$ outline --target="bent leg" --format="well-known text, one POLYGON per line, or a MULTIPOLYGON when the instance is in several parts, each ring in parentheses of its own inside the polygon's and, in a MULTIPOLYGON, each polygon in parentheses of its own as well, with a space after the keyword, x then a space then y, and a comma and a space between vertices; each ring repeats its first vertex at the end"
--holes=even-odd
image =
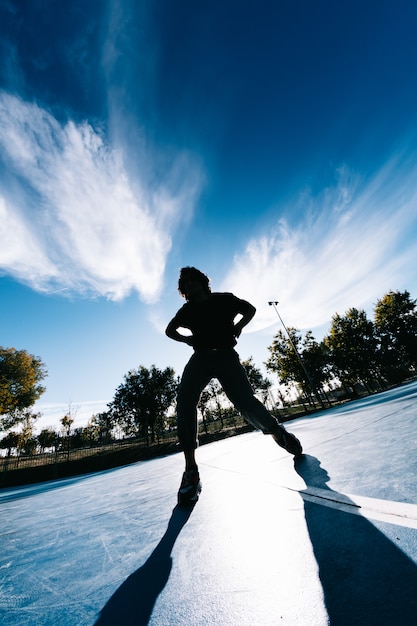
POLYGON ((193 454, 198 444, 197 435, 198 430, 197 421, 197 405, 202 391, 211 379, 211 377, 204 365, 204 360, 201 354, 194 353, 185 367, 181 380, 177 398, 177 420, 178 438, 181 446, 186 456, 187 464, 192 464, 193 454))

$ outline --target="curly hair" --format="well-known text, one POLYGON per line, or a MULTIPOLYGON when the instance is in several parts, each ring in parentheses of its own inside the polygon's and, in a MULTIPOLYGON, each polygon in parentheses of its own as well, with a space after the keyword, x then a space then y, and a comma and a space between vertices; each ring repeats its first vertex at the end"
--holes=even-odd
POLYGON ((194 279, 200 282, 202 286, 207 293, 211 293, 210 280, 207 275, 202 272, 196 268, 188 266, 181 268, 178 282, 178 290, 180 294, 188 301, 186 285, 187 279, 194 279))

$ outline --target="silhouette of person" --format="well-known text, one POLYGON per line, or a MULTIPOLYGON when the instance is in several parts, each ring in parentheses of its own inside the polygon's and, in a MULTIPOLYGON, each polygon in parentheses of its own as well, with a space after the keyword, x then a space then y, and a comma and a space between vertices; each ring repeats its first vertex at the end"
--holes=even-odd
POLYGON ((357 505, 344 495, 330 489, 327 484, 330 478, 318 459, 308 454, 295 460, 295 469, 305 482, 308 489, 300 492, 304 499, 305 517, 319 571, 330 626, 349 626, 365 624, 369 626, 417 626, 417 567, 415 563, 367 519, 359 514, 357 505), (339 502, 347 506, 337 509, 339 502), (345 510, 351 506, 354 514, 345 510), (332 504, 325 507, 319 502, 332 504))
POLYGON ((185 456, 185 469, 178 495, 178 502, 183 503, 197 500, 201 489, 201 483, 195 453, 198 443, 197 406, 201 392, 212 378, 217 378, 228 398, 248 422, 265 434, 271 434, 279 445, 295 456, 302 454, 302 447, 297 438, 283 427, 254 395, 245 371, 234 348, 243 328, 251 321, 256 311, 254 306, 230 293, 211 292, 209 277, 194 267, 185 267, 180 270, 178 290, 186 301, 166 327, 166 335, 173 340, 185 343, 193 348, 194 352, 184 369, 179 388, 177 399, 177 416, 178 438, 185 456), (192 335, 180 333, 178 329, 188 329, 192 335))
POLYGON ((139 569, 129 576, 108 601, 101 611, 95 626, 113 626, 118 623, 127 626, 146 626, 149 622, 157 599, 167 584, 171 572, 172 564, 171 553, 177 538, 192 513, 192 507, 177 507, 173 511, 166 532, 148 559, 139 569))

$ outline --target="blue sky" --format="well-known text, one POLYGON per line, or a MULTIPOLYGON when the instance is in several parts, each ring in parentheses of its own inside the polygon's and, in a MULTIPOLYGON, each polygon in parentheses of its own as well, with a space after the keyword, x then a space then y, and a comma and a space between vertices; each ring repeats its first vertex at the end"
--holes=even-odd
POLYGON ((268 300, 277 300, 286 325, 311 330, 320 339, 329 328, 332 316, 354 306, 371 312, 375 302, 391 289, 407 290, 417 299, 416 241, 417 237, 417 4, 411 1, 220 1, 212 2, 124 0, 20 1, 0 0, 0 345, 24 349, 42 358, 48 368, 47 390, 36 408, 44 413, 39 426, 57 425, 71 403, 78 425, 107 405, 127 371, 140 365, 173 366, 179 375, 189 355, 189 347, 167 340, 163 330, 182 302, 176 290, 179 267, 193 264, 209 274, 214 290, 227 290, 254 303, 258 314, 240 340, 239 353, 261 366, 280 324, 268 300))

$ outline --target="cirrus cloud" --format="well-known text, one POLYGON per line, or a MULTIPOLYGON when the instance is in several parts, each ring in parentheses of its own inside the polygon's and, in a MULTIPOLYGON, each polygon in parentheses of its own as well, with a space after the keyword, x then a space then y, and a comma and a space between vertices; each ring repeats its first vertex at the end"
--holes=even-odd
POLYGON ((0 160, 2 167, 0 178, 0 270, 40 291, 63 288, 86 295, 101 295, 117 301, 135 290, 146 303, 155 301, 161 291, 166 260, 171 247, 172 236, 178 226, 189 219, 202 182, 200 171, 187 154, 178 154, 172 165, 171 172, 158 187, 147 185, 146 176, 132 180, 125 167, 123 149, 115 149, 107 143, 105 137, 86 122, 78 123, 70 120, 62 124, 49 112, 36 104, 0 91, 0 160))
MULTIPOLYGON (((252 238, 243 250, 235 256, 231 270, 223 281, 222 287, 245 297, 257 306, 258 312, 250 330, 255 331, 276 324, 276 313, 267 303, 277 299, 284 318, 288 324, 302 329, 319 327, 328 322, 336 312, 342 314, 351 307, 369 309, 389 290, 417 288, 417 267, 414 235, 417 224, 417 193, 415 185, 417 178, 417 165, 414 159, 401 154, 393 158, 369 179, 353 175, 345 166, 339 170, 336 183, 316 196, 304 192, 299 200, 304 210, 304 219, 295 225, 283 218, 272 225, 268 233, 252 238)), ((293 206, 296 214, 299 207, 293 206)))

